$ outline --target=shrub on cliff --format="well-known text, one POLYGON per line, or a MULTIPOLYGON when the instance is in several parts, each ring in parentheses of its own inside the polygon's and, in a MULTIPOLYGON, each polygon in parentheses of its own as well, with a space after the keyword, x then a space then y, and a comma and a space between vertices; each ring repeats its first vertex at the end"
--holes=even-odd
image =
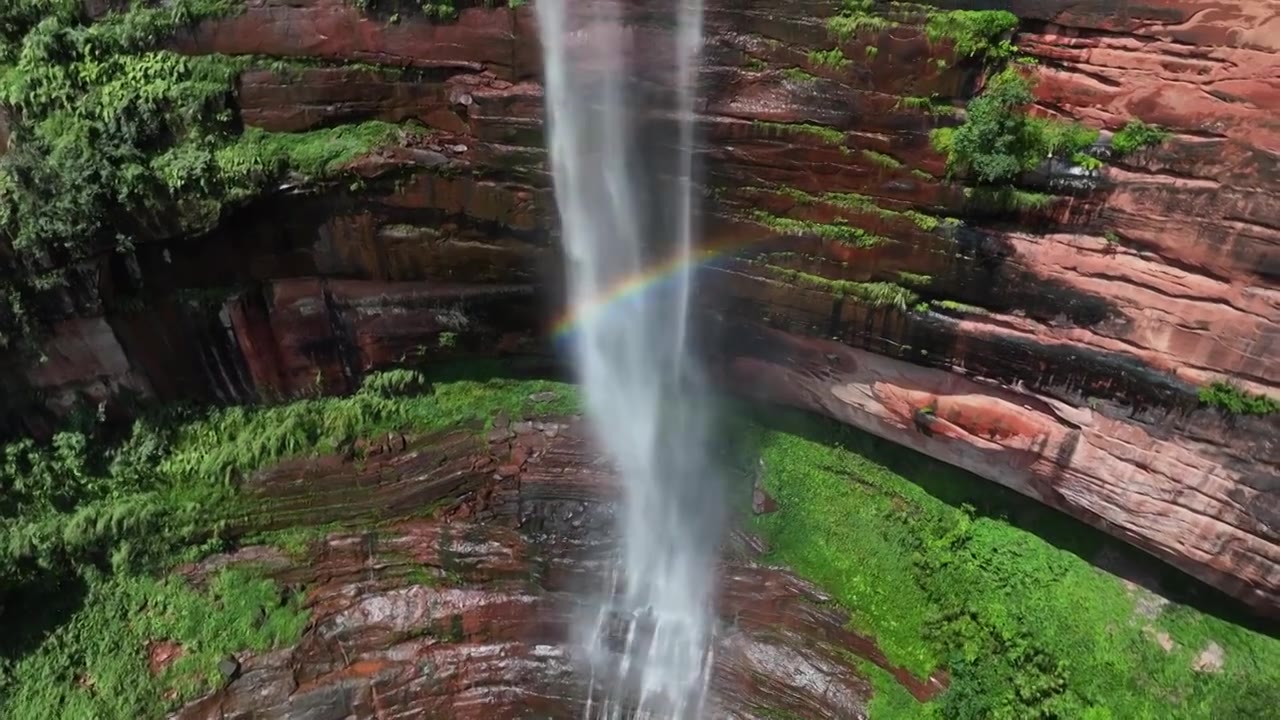
POLYGON ((1229 382, 1216 381, 1198 390, 1199 403, 1233 415, 1245 415, 1264 416, 1280 412, 1280 401, 1266 395, 1251 393, 1229 382))
POLYGON ((950 39, 957 55, 964 57, 982 57, 989 61, 998 61, 1010 58, 1017 52, 1007 37, 1017 28, 1019 20, 1015 14, 1002 10, 956 10, 931 14, 926 25, 926 33, 931 41, 950 39))
POLYGON ((931 135, 933 147, 947 156, 949 169, 953 172, 970 175, 980 182, 992 184, 1007 182, 1034 168, 1051 156, 1071 158, 1087 149, 1096 140, 1098 133, 1079 124, 1029 116, 1027 110, 1034 100, 1029 79, 1017 65, 1008 67, 990 78, 982 92, 968 103, 964 122, 957 127, 935 129, 931 135))
POLYGON ((1111 142, 1111 148, 1118 155, 1128 155, 1139 151, 1143 149, 1161 144, 1169 137, 1170 133, 1156 126, 1135 119, 1130 121, 1119 131, 1113 135, 1111 142))

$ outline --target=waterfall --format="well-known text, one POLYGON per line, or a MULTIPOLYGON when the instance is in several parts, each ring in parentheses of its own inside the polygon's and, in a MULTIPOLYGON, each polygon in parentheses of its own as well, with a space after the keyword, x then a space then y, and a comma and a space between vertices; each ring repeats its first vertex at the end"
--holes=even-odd
POLYGON ((702 0, 678 0, 664 12, 663 2, 627 3, 623 0, 538 0, 535 7, 543 47, 550 158, 560 218, 573 323, 573 358, 597 440, 616 465, 623 483, 618 515, 620 546, 615 571, 593 612, 582 622, 582 643, 591 673, 587 718, 693 718, 703 715, 710 675, 717 551, 723 520, 719 478, 708 457, 709 411, 700 370, 690 357, 689 310, 693 277, 696 79, 702 40, 702 0), (648 19, 627 16, 644 12, 648 19))

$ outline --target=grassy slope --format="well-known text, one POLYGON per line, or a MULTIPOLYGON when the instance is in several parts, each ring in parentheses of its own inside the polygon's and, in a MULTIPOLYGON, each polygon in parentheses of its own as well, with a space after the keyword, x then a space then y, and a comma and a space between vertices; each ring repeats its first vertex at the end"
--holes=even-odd
POLYGON ((774 414, 774 430, 755 429, 753 439, 767 467, 765 482, 782 509, 756 521, 772 543, 774 557, 827 588, 852 612, 854 625, 875 635, 892 660, 922 674, 942 663, 951 667, 953 691, 925 707, 914 703, 883 673, 873 676, 881 690, 871 711, 874 718, 1235 718, 1280 717, 1280 640, 1183 605, 1169 605, 1153 620, 1136 613, 1137 594, 1086 561, 1104 547, 1124 555, 1136 555, 1091 529, 968 474, 854 431, 796 416, 774 414), (1197 673, 1191 668, 1196 657, 1212 640, 1225 650, 1225 666, 1221 674, 1197 673), (1163 631, 1177 644, 1165 652, 1153 638, 1163 631))
POLYGON ((277 407, 220 409, 159 424, 139 422, 128 439, 105 457, 95 457, 92 444, 68 436, 48 450, 24 445, 0 469, 0 489, 14 499, 0 506, 0 594, 5 602, 3 621, 7 629, 0 639, 0 716, 16 718, 157 718, 175 703, 208 690, 217 679, 216 663, 230 651, 266 649, 295 642, 307 620, 298 597, 283 597, 273 582, 246 570, 224 571, 203 591, 161 574, 177 561, 194 559, 227 546, 217 535, 224 520, 245 511, 233 479, 284 457, 337 450, 357 438, 394 430, 425 431, 471 423, 478 428, 500 411, 554 413, 570 410, 576 402, 572 388, 548 381, 459 381, 427 387, 418 373, 395 371, 371 377, 363 390, 349 397, 306 399, 277 407), (159 639, 180 643, 188 654, 155 679, 146 668, 146 645, 159 639), (555 390, 553 399, 532 401, 529 395, 555 390), (69 482, 76 492, 62 492, 69 482))
POLYGON ((3 689, 12 694, 1 706, 5 717, 15 720, 141 718, 159 716, 167 693, 175 702, 194 698, 211 688, 219 678, 218 662, 229 653, 247 650, 262 651, 296 642, 309 619, 297 594, 282 601, 280 588, 271 580, 244 569, 227 569, 213 577, 206 591, 196 590, 182 580, 125 574, 92 578, 81 609, 49 636, 37 650, 15 665, 13 682, 3 689), (185 653, 155 677, 148 669, 148 643, 161 640, 178 643, 185 653))

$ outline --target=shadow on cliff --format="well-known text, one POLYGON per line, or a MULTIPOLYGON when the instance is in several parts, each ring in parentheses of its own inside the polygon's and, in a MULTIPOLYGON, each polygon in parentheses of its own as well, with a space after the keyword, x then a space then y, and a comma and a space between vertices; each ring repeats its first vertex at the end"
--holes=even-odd
MULTIPOLYGON (((749 476, 759 461, 758 449, 742 441, 744 428, 750 424, 768 431, 792 434, 826 446, 839 446, 887 468, 952 508, 969 510, 975 518, 997 519, 1036 536, 1059 549, 1072 553, 1094 567, 1170 601, 1266 635, 1280 638, 1280 621, 1264 619, 1242 603, 1130 545, 1061 512, 986 479, 855 428, 794 408, 740 401, 731 403, 724 431, 737 436, 733 466, 749 476)), ((744 513, 750 511, 751 482, 747 480, 733 487, 735 508, 744 513)))

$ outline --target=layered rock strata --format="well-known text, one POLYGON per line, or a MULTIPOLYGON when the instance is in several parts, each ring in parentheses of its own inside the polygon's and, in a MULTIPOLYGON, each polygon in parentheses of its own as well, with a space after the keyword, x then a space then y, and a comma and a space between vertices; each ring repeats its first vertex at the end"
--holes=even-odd
MULTIPOLYGON (((334 531, 311 542, 305 552, 292 556, 270 547, 252 546, 182 570, 193 583, 230 564, 253 563, 288 587, 304 589, 312 621, 296 646, 237 658, 238 672, 226 687, 179 710, 175 718, 389 717, 485 718, 536 715, 549 718, 582 718, 590 680, 574 658, 573 629, 590 591, 602 587, 616 479, 584 440, 580 419, 552 418, 512 423, 499 419, 484 445, 467 429, 421 438, 392 437, 367 445, 362 463, 338 456, 284 464, 255 476, 246 487, 273 521, 289 526, 305 515, 310 522, 342 522, 420 514, 423 506, 436 508, 429 517, 403 520, 360 532, 334 531)), ((944 690, 945 677, 919 679, 889 664, 871 641, 845 629, 848 619, 816 588, 784 571, 756 565, 749 537, 735 536, 722 569, 711 717, 764 719, 786 713, 801 717, 864 718, 872 689, 851 657, 885 667, 921 700, 944 690)))
MULTIPOLYGON (((1020 192, 994 197, 950 179, 927 131, 959 121, 954 110, 980 87, 981 67, 923 31, 927 7, 885 7, 897 24, 840 38, 825 25, 840 3, 808 0, 767 5, 709 2, 701 155, 707 169, 705 307, 728 327, 720 353, 732 388, 820 411, 1028 493, 1152 552, 1268 613, 1280 612, 1280 456, 1277 418, 1230 418, 1197 404, 1196 386, 1224 377, 1249 390, 1280 395, 1280 224, 1276 19, 1266 0, 1129 3, 1120 9, 1047 0, 1015 2, 1017 47, 1035 59, 1037 113, 1076 119, 1113 132, 1135 117, 1169 130, 1165 143, 1092 170, 1057 166, 1027 177, 1020 192), (838 49, 849 63, 822 62, 820 53, 838 49)), ((538 352, 555 309, 559 261, 542 137, 539 53, 530 9, 464 7, 455 22, 363 10, 337 0, 252 0, 238 16, 207 23, 173 40, 182 52, 269 55, 316 64, 287 71, 264 66, 240 76, 237 107, 247 125, 290 132, 365 119, 418 120, 428 135, 359 159, 350 169, 363 186, 294 187, 245 207, 205 238, 155 238, 126 261, 106 258, 81 273, 90 279, 55 319, 44 363, 25 371, 25 385, 56 407, 84 395, 98 402, 128 391, 165 400, 192 396, 237 401, 350 389, 372 368, 485 354, 538 352)), ((619 47, 655 48, 670 40, 666 18, 637 12, 619 47)))

